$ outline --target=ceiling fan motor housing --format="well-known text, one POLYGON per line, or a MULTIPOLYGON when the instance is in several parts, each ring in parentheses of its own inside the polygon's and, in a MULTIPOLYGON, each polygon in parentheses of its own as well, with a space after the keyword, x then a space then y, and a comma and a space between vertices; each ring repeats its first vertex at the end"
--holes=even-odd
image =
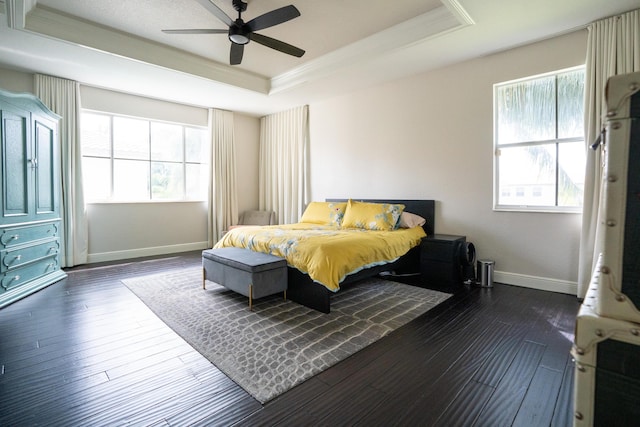
POLYGON ((246 26, 242 19, 236 19, 235 24, 229 27, 229 37, 228 35, 230 41, 236 44, 243 45, 247 44, 250 40, 248 36, 249 30, 245 28, 246 26))

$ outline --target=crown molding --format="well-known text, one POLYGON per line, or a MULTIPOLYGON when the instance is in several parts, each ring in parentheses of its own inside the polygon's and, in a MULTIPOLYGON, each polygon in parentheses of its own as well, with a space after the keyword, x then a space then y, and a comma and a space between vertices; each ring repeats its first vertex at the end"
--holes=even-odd
MULTIPOLYGON (((79 46, 181 72, 267 95, 269 88, 269 80, 259 75, 230 67, 184 51, 126 33, 83 20, 40 6, 36 6, 26 16, 24 30, 40 35, 60 40, 79 46)), ((18 0, 8 0, 18 3, 23 3, 18 0)))
POLYGON ((442 0, 442 5, 427 12, 368 37, 339 49, 275 77, 271 79, 271 86, 270 95, 277 94, 340 72, 342 68, 365 64, 370 58, 392 53, 402 49, 406 49, 446 33, 475 24, 474 22, 456 0, 442 0))
POLYGON ((36 6, 36 0, 0 0, 0 13, 5 13, 7 17, 7 23, 10 28, 19 29, 23 29, 25 25, 25 16, 36 6))
POLYGON ((456 16, 462 27, 465 27, 471 25, 475 25, 475 22, 462 6, 461 6, 457 0, 441 0, 444 6, 448 8, 452 14, 456 16))

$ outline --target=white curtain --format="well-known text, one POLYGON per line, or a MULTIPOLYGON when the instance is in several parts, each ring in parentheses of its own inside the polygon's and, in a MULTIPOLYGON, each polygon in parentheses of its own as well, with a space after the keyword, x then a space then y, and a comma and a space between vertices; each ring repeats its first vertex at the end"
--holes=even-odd
POLYGON ((232 112, 215 109, 209 109, 209 127, 211 138, 210 174, 211 178, 209 189, 209 212, 208 216, 209 234, 209 247, 213 246, 222 236, 224 231, 231 225, 236 223, 238 217, 236 175, 236 159, 234 139, 234 117, 232 112))
POLYGON ((582 229, 579 258, 578 297, 584 298, 590 281, 593 267, 602 247, 599 214, 601 191, 601 167, 602 157, 600 148, 595 151, 588 148, 602 132, 606 117, 606 104, 604 94, 607 79, 614 75, 640 71, 640 9, 625 14, 597 21, 589 25, 587 49, 585 93, 585 134, 588 153, 585 180, 582 229))
POLYGON ((53 111, 62 117, 59 126, 61 169, 61 206, 62 228, 61 233, 62 239, 61 262, 62 268, 87 263, 88 245, 88 228, 82 181, 82 159, 80 138, 80 102, 79 83, 55 77, 36 74, 34 79, 36 96, 53 111))
POLYGON ((308 106, 305 105, 283 112, 270 115, 262 118, 260 126, 259 187, 259 209, 264 210, 271 210, 276 213, 279 224, 296 223, 300 217, 308 201, 309 187, 308 173, 309 141, 308 106))

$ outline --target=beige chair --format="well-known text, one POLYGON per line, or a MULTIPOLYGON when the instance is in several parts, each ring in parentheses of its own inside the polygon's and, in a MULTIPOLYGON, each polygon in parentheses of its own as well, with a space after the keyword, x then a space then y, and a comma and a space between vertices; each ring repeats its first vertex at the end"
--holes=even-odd
POLYGON ((277 220, 275 212, 271 211, 261 210, 249 210, 242 213, 239 217, 238 225, 273 225, 277 224, 277 220))
POLYGON ((222 235, 226 234, 229 230, 246 225, 277 225, 277 220, 275 212, 271 211, 261 210, 249 210, 240 214, 238 224, 230 226, 227 230, 223 230, 222 235))

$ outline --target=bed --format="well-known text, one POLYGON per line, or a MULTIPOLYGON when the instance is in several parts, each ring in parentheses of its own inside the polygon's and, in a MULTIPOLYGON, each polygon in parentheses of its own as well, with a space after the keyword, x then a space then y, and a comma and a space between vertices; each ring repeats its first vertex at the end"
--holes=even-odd
MULTIPOLYGON (((431 200, 328 199, 324 202, 313 202, 304 213, 300 223, 279 226, 249 227, 235 228, 222 238, 214 247, 242 247, 279 256, 288 259, 288 299, 325 313, 330 312, 331 297, 341 288, 351 283, 389 271, 408 273, 419 272, 419 252, 421 238, 434 233, 435 202, 431 200), (393 226, 400 216, 402 209, 399 205, 404 206, 404 212, 413 214, 425 219, 425 223, 420 227, 410 221, 402 227, 393 226), (373 208, 373 213, 367 211, 367 220, 375 216, 375 221, 364 221, 362 209, 373 208), (384 206, 384 212, 376 211, 384 206), (341 227, 335 224, 341 224, 351 226, 341 227), (360 217, 354 216, 360 211, 360 217)), ((402 214, 403 221, 411 215, 402 214)))

